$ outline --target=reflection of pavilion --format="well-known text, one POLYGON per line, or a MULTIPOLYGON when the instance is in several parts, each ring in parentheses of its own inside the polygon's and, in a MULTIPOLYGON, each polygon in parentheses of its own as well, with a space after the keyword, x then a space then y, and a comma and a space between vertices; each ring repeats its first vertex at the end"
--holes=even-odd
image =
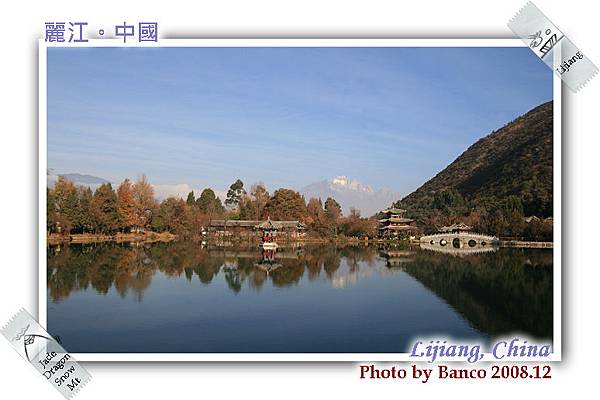
POLYGON ((266 248, 262 250, 262 259, 253 265, 264 271, 269 275, 272 271, 282 267, 283 265, 275 261, 275 255, 277 251, 276 249, 266 249, 266 248))
MULTIPOLYGON (((241 249, 229 248, 225 249, 218 247, 212 247, 208 247, 209 254, 220 255, 226 258, 255 259, 259 256, 262 257, 263 250, 269 250, 273 251, 273 249, 260 249, 260 252, 257 254, 256 248, 247 248, 241 249)), ((293 251, 287 251, 288 249, 280 246, 274 253, 276 259, 298 259, 302 253, 302 249, 291 250, 293 251)))
POLYGON ((380 252, 380 256, 386 260, 386 266, 391 268, 396 267, 401 267, 403 264, 412 262, 415 260, 410 256, 414 255, 412 251, 404 250, 389 250, 380 252))
POLYGON ((283 266, 281 265, 283 264, 275 263, 270 263, 260 262, 254 264, 256 267, 266 272, 267 276, 268 275, 273 271, 283 266))

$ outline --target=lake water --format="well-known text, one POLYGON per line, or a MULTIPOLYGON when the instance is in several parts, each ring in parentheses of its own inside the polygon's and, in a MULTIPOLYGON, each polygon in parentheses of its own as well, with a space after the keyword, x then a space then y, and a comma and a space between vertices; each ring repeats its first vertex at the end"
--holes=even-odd
POLYGON ((488 341, 497 336, 518 332, 542 340, 551 340, 553 322, 552 249, 503 249, 483 254, 455 256, 407 247, 358 246, 338 248, 330 245, 297 247, 291 246, 274 253, 264 253, 256 247, 242 248, 206 246, 191 241, 137 245, 112 243, 50 247, 48 251, 48 332, 61 338, 63 346, 70 352, 355 352, 405 352, 415 337, 441 336, 461 339, 488 341))

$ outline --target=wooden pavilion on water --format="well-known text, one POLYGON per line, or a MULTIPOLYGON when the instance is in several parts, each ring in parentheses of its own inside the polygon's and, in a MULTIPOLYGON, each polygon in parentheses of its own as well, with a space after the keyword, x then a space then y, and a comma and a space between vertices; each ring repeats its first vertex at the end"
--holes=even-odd
POLYGON ((276 242, 277 233, 283 226, 278 222, 273 221, 268 217, 267 221, 261 223, 255 226, 262 231, 262 244, 263 248, 268 249, 276 249, 278 246, 276 242))

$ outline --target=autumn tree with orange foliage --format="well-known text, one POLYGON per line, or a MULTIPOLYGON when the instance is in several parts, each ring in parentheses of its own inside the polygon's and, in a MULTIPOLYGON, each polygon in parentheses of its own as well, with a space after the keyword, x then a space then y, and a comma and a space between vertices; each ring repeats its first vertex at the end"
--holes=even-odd
POLYGON ((136 204, 134 196, 133 186, 129 179, 126 178, 119 186, 117 190, 117 202, 118 212, 125 229, 130 229, 138 225, 137 210, 136 204))

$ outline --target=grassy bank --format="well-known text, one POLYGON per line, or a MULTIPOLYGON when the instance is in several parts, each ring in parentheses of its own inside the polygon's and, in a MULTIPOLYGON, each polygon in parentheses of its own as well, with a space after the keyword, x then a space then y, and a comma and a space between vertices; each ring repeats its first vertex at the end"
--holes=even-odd
MULTIPOLYGON (((113 235, 101 234, 75 234, 67 235, 53 234, 47 235, 47 245, 53 245, 70 243, 79 244, 110 242, 122 243, 125 242, 142 242, 146 243, 161 242, 170 242, 178 239, 177 235, 166 232, 161 233, 151 232, 146 232, 142 233, 118 233, 113 235)), ((362 238, 339 236, 335 238, 301 237, 303 238, 278 238, 277 242, 281 244, 290 243, 321 244, 349 245, 366 244, 377 244, 384 245, 389 244, 412 243, 419 243, 418 239, 411 241, 407 239, 401 239, 395 240, 372 238, 362 238)), ((221 242, 226 241, 236 245, 255 243, 260 243, 260 237, 253 238, 234 236, 223 237, 203 236, 196 236, 185 240, 198 241, 221 242)), ((500 247, 531 248, 553 248, 553 242, 542 242, 507 240, 500 240, 500 247)))

